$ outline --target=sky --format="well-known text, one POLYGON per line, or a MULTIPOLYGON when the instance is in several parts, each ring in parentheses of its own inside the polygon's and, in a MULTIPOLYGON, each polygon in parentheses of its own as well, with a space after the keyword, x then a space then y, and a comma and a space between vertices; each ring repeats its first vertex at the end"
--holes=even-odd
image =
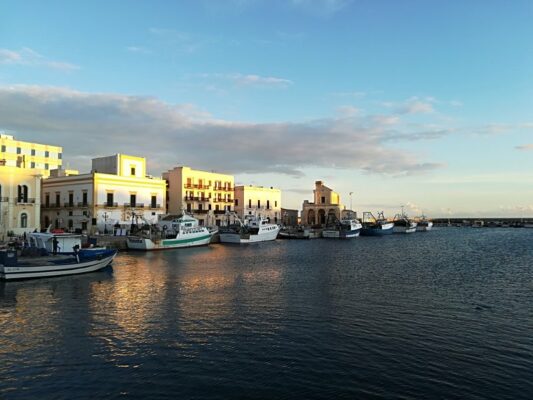
POLYGON ((91 158, 119 153, 146 156, 149 173, 156 176, 177 165, 234 174, 236 183, 280 187, 283 207, 301 209, 303 200, 312 200, 314 181, 320 180, 340 194, 343 204, 358 211, 382 211, 390 218, 403 207, 412 217, 423 213, 431 217, 533 217, 533 2, 488 0, 451 1, 439 0, 316 0, 42 1, 0 0, 0 130, 22 140, 63 146, 64 165, 88 173, 91 158))

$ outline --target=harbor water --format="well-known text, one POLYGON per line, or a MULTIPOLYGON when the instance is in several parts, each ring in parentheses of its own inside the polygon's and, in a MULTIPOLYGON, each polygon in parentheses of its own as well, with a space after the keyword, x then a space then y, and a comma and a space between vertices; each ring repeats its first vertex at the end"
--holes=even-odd
POLYGON ((111 269, 80 276, 0 283, 0 399, 174 398, 179 399, 417 399, 532 399, 533 391, 533 229, 496 229, 436 228, 432 232, 341 240, 278 241, 244 246, 218 244, 207 247, 151 253, 120 253, 111 269))

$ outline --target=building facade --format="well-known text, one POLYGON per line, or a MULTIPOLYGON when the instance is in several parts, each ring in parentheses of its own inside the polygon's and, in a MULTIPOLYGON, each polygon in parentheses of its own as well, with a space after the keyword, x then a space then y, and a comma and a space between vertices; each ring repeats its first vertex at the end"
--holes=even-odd
POLYGON ((163 178, 167 183, 167 213, 178 215, 184 210, 190 213, 199 220, 199 225, 221 225, 225 218, 226 211, 233 211, 234 193, 234 177, 231 175, 192 169, 186 166, 179 166, 163 174, 163 178))
POLYGON ((28 169, 38 170, 41 175, 48 176, 51 170, 58 168, 62 165, 62 147, 21 141, 15 139, 12 135, 0 134, 0 166, 5 166, 28 169))
POLYGON ((313 203, 306 200, 304 200, 301 218, 301 223, 308 226, 319 225, 323 226, 333 219, 341 219, 345 207, 340 202, 340 195, 328 187, 324 185, 322 181, 315 181, 314 198, 313 203))
POLYGON ((268 188, 261 186, 235 186, 235 211, 240 218, 244 218, 247 215, 253 215, 262 216, 268 218, 271 222, 276 223, 281 222, 281 191, 272 187, 268 188))
POLYGON ((289 209, 281 208, 281 224, 287 227, 294 227, 298 225, 300 225, 299 216, 299 211, 294 209, 289 209))
POLYGON ((21 235, 25 233, 40 229, 40 215, 41 171, 36 169, 0 165, 0 241, 6 240, 8 235, 21 235))
POLYGON ((113 233, 115 226, 127 230, 132 224, 136 225, 146 223, 152 224, 157 222, 165 212, 166 192, 166 184, 164 180, 146 175, 146 160, 141 157, 118 154, 112 156, 93 159, 91 173, 79 174, 62 170, 52 171, 51 176, 42 182, 42 223, 44 227, 51 226, 65 230, 92 233, 113 233))

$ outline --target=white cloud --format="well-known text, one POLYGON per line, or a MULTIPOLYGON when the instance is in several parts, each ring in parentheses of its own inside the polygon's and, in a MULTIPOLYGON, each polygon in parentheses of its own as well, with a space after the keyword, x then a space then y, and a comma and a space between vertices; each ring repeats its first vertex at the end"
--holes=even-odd
POLYGON ((50 60, 30 48, 25 47, 19 50, 0 49, 0 64, 11 65, 40 66, 59 70, 68 72, 79 69, 81 67, 70 63, 50 60))
POLYGON ((92 157, 120 153, 146 156, 153 173, 158 173, 179 164, 234 173, 258 173, 267 172, 300 176, 307 167, 351 169, 401 176, 421 173, 444 166, 439 162, 426 163, 415 153, 387 145, 391 126, 374 121, 371 117, 327 119, 300 123, 246 123, 218 120, 208 113, 188 104, 168 104, 156 98, 104 93, 86 93, 64 88, 19 85, 0 88, 0 119, 4 128, 15 132, 20 139, 60 145, 64 147, 65 162, 70 162, 72 167, 84 171, 90 168, 86 161, 88 156, 92 157))

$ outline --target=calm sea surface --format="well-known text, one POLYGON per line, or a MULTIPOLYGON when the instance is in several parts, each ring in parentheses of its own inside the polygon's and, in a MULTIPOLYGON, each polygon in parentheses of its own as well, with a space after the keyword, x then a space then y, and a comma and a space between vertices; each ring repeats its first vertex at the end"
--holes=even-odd
POLYGON ((356 398, 410 398, 533 399, 533 229, 481 229, 441 228, 428 233, 361 238, 349 241, 279 241, 246 246, 221 245, 148 254, 121 253, 111 269, 87 275, 40 280, 0 283, 0 399, 174 398, 179 399, 356 398))

